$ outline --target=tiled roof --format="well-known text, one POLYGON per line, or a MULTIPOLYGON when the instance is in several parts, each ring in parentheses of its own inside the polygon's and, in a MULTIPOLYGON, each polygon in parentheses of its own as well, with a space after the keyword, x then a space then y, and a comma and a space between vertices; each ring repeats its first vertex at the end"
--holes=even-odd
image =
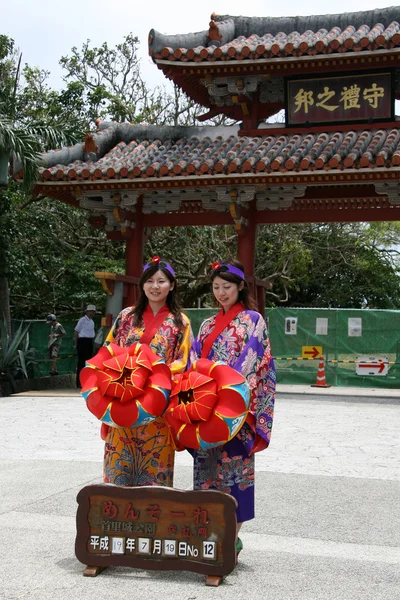
POLYGON ((400 26, 397 21, 391 23, 387 29, 380 24, 376 24, 371 30, 366 24, 357 29, 351 26, 342 31, 338 26, 329 31, 322 29, 315 32, 310 30, 303 33, 295 31, 288 34, 278 33, 275 37, 268 33, 262 36, 254 35, 249 37, 239 36, 219 47, 212 45, 208 47, 184 48, 175 48, 165 47, 159 52, 152 56, 156 59, 165 59, 184 62, 193 61, 197 62, 221 60, 220 61, 257 59, 308 55, 313 56, 320 54, 341 53, 352 51, 386 49, 400 47, 400 26))
POLYGON ((340 15, 327 15, 312 17, 264 18, 250 18, 212 15, 209 30, 194 34, 166 36, 154 30, 149 34, 149 52, 154 60, 164 59, 174 62, 233 61, 255 59, 269 59, 277 57, 300 57, 304 55, 314 55, 385 49, 400 47, 400 7, 393 8, 340 15))
POLYGON ((151 180, 173 177, 177 179, 192 176, 204 176, 241 173, 254 174, 284 172, 300 173, 306 171, 325 172, 333 169, 346 170, 350 169, 367 170, 400 166, 400 128, 384 129, 367 129, 358 131, 285 134, 269 134, 266 128, 264 137, 252 137, 238 136, 238 127, 206 127, 186 128, 139 126, 103 122, 101 131, 86 136, 85 142, 69 148, 51 152, 43 156, 47 166, 41 170, 41 182, 49 182, 134 179, 143 178, 151 180))

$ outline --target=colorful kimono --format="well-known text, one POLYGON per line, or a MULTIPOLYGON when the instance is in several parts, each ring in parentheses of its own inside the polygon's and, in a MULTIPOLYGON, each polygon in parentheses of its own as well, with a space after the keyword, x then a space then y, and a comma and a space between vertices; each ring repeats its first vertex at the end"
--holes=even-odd
POLYGON ((246 377, 251 389, 251 397, 249 413, 245 423, 236 436, 229 442, 219 447, 208 450, 193 450, 194 464, 194 489, 212 489, 231 494, 238 501, 237 516, 238 523, 254 518, 254 484, 255 468, 254 453, 265 449, 269 444, 272 426, 276 376, 265 321, 258 312, 235 305, 234 315, 231 321, 225 325, 210 347, 206 342, 208 336, 214 336, 218 329, 218 324, 221 320, 222 312, 207 319, 201 325, 198 336, 192 346, 190 358, 191 363, 201 357, 215 361, 222 360, 246 377))
MULTIPOLYGON (((124 486, 162 485, 172 487, 174 467, 174 448, 169 429, 164 418, 160 417, 146 425, 135 428, 119 428, 109 427, 105 443, 104 470, 104 482, 124 486)), ((172 314, 165 305, 154 318, 148 306, 143 315, 144 327, 133 326, 132 308, 126 308, 119 314, 106 340, 105 345, 113 342, 123 347, 131 345, 143 338, 153 351, 164 359, 174 374, 186 370, 190 349, 193 339, 189 319, 182 314, 185 330, 179 330, 172 314)))

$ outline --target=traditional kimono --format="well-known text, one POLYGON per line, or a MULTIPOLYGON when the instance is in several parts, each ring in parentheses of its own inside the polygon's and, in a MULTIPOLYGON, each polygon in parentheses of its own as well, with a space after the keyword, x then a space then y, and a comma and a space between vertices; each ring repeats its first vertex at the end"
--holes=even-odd
MULTIPOLYGON (((174 448, 169 429, 164 418, 160 417, 146 425, 135 428, 121 428, 107 427, 108 432, 105 441, 104 472, 104 482, 124 486, 162 485, 172 487, 174 467, 174 448)), ((106 345, 112 342, 124 347, 138 342, 147 343, 155 353, 165 359, 166 364, 170 366, 172 373, 178 373, 186 369, 190 349, 193 339, 189 319, 183 314, 184 330, 180 330, 166 305, 154 316, 148 305, 143 315, 144 327, 133 326, 132 308, 126 308, 119 314, 106 340, 106 345)))
POLYGON ((193 450, 194 464, 194 489, 212 489, 231 494, 238 501, 237 518, 238 523, 254 518, 254 482, 255 468, 254 453, 265 449, 269 444, 272 426, 276 377, 269 341, 266 324, 260 313, 245 309, 244 304, 238 303, 225 314, 221 311, 203 322, 191 350, 190 363, 201 357, 215 361, 222 360, 246 377, 251 390, 251 396, 249 413, 245 423, 235 437, 223 446, 208 450, 193 450))

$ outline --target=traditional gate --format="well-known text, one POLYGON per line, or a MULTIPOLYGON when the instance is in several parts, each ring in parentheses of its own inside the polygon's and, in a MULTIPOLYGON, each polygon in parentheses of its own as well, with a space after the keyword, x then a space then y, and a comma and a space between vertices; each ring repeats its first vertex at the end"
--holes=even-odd
POLYGON ((212 15, 208 30, 194 34, 165 36, 152 29, 149 36, 149 52, 158 68, 190 97, 206 108, 203 121, 222 113, 239 123, 229 127, 166 127, 99 122, 97 133, 88 133, 82 143, 46 154, 44 168, 35 192, 87 209, 92 226, 104 228, 112 239, 125 239, 127 244, 124 304, 131 304, 135 296, 135 282, 142 269, 144 232, 147 227, 234 224, 238 235, 238 257, 244 265, 262 311, 266 284, 254 278, 256 225, 268 223, 288 223, 398 220, 400 213, 399 179, 400 159, 400 127, 394 115, 394 100, 400 97, 400 9, 394 8, 336 15, 288 18, 250 18, 212 15), (286 123, 265 123, 266 119, 285 107, 286 123))

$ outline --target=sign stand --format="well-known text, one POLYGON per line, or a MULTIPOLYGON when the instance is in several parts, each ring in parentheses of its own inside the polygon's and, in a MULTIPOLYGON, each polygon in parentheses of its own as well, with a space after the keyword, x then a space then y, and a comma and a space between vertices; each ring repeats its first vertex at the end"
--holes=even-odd
POLYGON ((91 577, 95 577, 101 573, 101 572, 107 568, 108 567, 88 566, 87 566, 84 571, 83 574, 84 576, 91 577))
POLYGON ((236 563, 235 541, 236 537, 236 500, 229 495, 212 490, 182 491, 164 487, 150 486, 127 488, 106 484, 86 486, 78 493, 77 528, 75 552, 79 561, 86 565, 83 576, 94 577, 110 566, 121 566, 157 570, 187 570, 207 575, 206 586, 219 586, 225 576, 234 570, 236 563))

